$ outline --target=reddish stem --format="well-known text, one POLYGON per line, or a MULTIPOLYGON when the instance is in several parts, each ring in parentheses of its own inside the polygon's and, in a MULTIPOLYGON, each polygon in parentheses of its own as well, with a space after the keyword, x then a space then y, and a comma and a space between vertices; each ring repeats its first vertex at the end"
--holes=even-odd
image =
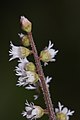
POLYGON ((45 77, 43 71, 40 61, 40 59, 39 59, 37 50, 32 36, 32 35, 31 31, 29 34, 28 32, 28 38, 29 38, 32 49, 34 57, 37 70, 38 74, 40 78, 40 85, 43 93, 46 106, 49 113, 48 116, 49 114, 49 119, 51 120, 55 120, 55 115, 52 102, 50 96, 49 90, 47 86, 45 81, 45 77))

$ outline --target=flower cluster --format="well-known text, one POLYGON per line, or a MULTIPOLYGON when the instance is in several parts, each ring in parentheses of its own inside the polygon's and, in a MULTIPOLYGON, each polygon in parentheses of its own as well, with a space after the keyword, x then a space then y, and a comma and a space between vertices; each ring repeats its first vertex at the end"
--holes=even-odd
MULTIPOLYGON (((38 72, 38 68, 36 66, 38 63, 36 65, 32 62, 28 60, 28 56, 34 53, 33 52, 33 51, 26 47, 29 47, 31 45, 29 36, 28 35, 27 33, 26 35, 21 33, 22 34, 18 34, 22 42, 22 46, 17 46, 13 45, 13 44, 10 40, 10 48, 11 46, 9 53, 10 58, 9 61, 10 61, 17 58, 18 60, 18 64, 15 68, 15 73, 18 78, 17 84, 16 85, 20 87, 21 86, 25 87, 25 89, 29 90, 33 90, 39 88, 37 87, 41 87, 40 84, 41 80, 40 75, 41 77, 41 73, 39 76, 38 72)), ((25 102, 26 108, 25 106, 25 111, 22 112, 22 115, 26 117, 26 118, 31 120, 34 119, 42 117, 42 116, 47 113, 44 111, 48 111, 47 114, 49 114, 49 110, 41 108, 40 106, 36 105, 33 104, 35 103, 30 103, 30 105, 26 99, 26 104, 25 102)), ((41 60, 44 64, 44 66, 48 65, 49 62, 51 62, 55 61, 55 55, 57 54, 58 50, 52 49, 53 45, 50 40, 49 43, 48 47, 44 47, 46 48, 40 52, 40 56, 38 58, 40 62, 41 60)), ((58 106, 59 104, 59 109, 57 108, 56 107, 55 112, 56 120, 69 120, 69 115, 71 115, 75 112, 73 110, 71 113, 71 111, 66 108, 67 107, 62 108, 63 106, 59 101, 58 106)), ((32 24, 28 19, 23 16, 21 16, 20 23, 21 21, 22 28, 25 32, 30 33, 31 33, 32 28, 32 24)), ((52 77, 47 76, 46 78, 45 76, 45 84, 44 84, 46 89, 48 90, 49 88, 49 82, 51 81, 52 77)), ((38 97, 38 95, 34 95, 34 99, 35 101, 38 97)), ((46 94, 46 90, 45 93, 43 94, 46 94)), ((46 96, 49 97, 51 96, 46 96)), ((42 87, 44 87, 43 85, 42 87)), ((52 112, 54 112, 53 110, 52 112)), ((50 101, 50 98, 49 99, 50 101)))

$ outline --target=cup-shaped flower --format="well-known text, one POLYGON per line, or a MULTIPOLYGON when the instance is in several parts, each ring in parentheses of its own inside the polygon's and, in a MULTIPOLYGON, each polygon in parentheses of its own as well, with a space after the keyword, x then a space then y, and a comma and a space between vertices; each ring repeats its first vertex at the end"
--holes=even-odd
POLYGON ((31 54, 31 51, 30 50, 26 48, 21 46, 16 46, 12 44, 14 43, 10 42, 10 46, 12 47, 9 52, 9 56, 13 56, 8 60, 10 61, 16 58, 24 58, 31 54))
POLYGON ((22 29, 27 32, 31 32, 32 28, 32 24, 31 23, 28 19, 23 16, 21 16, 20 21, 22 25, 22 29))
POLYGON ((55 49, 52 49, 53 45, 53 43, 52 45, 50 40, 49 43, 48 47, 47 47, 43 50, 41 51, 40 56, 40 60, 42 60, 43 61, 45 66, 47 65, 50 60, 51 62, 56 60, 54 58, 58 51, 57 49, 55 52, 55 49))
POLYGON ((26 59, 28 58, 22 58, 24 59, 19 59, 18 62, 19 62, 18 66, 15 67, 15 70, 17 74, 19 74, 23 75, 23 72, 28 71, 30 71, 35 72, 36 70, 36 68, 33 62, 30 62, 26 59))
POLYGON ((22 45, 26 47, 30 46, 30 42, 28 36, 21 33, 22 34, 18 34, 20 37, 22 41, 22 45))
POLYGON ((15 85, 20 86, 25 86, 25 89, 36 89, 36 82, 38 82, 39 78, 38 74, 36 72, 28 71, 23 71, 23 73, 17 74, 15 74, 19 76, 18 81, 19 82, 15 85))
POLYGON ((58 102, 58 107, 60 108, 55 108, 56 116, 56 120, 69 120, 69 116, 72 116, 74 112, 74 111, 67 110, 69 109, 66 107, 63 108, 63 104, 62 106, 60 102, 58 102))
POLYGON ((29 104, 26 100, 25 106, 26 104, 25 111, 22 112, 22 115, 26 117, 27 119, 32 120, 37 118, 41 118, 44 114, 44 109, 43 109, 39 106, 33 104, 35 103, 31 103, 29 104))

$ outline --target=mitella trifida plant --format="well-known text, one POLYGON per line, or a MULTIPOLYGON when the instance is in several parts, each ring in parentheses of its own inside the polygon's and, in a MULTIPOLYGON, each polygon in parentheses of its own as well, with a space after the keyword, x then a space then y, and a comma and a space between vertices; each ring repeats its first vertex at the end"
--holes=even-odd
MULTIPOLYGON (((43 62, 45 67, 50 62, 55 62, 55 57, 58 52, 58 50, 55 50, 53 47, 54 44, 50 42, 52 41, 50 40, 49 39, 49 43, 47 47, 46 47, 41 51, 39 57, 38 54, 35 43, 34 42, 32 34, 32 24, 28 19, 23 16, 21 16, 20 21, 22 29, 27 34, 20 33, 22 34, 18 34, 22 42, 21 41, 22 45, 21 46, 17 46, 12 43, 12 41, 10 41, 10 46, 11 48, 9 52, 10 59, 8 60, 10 61, 17 58, 18 60, 18 64, 15 68, 16 76, 18 77, 18 81, 17 81, 16 85, 20 87, 21 86, 28 90, 34 90, 40 87, 43 93, 44 99, 45 105, 46 103, 46 107, 44 110, 40 105, 36 105, 32 102, 30 103, 26 100, 25 106, 25 110, 22 113, 22 115, 26 117, 26 118, 30 120, 40 118, 45 114, 47 114, 48 115, 50 120, 69 120, 69 116, 72 116, 74 112, 75 111, 69 111, 67 107, 63 107, 59 101, 58 103, 58 107, 60 108, 54 108, 52 102, 50 95, 49 88, 49 82, 51 81, 52 77, 47 76, 45 77, 42 67, 41 63, 43 62), (34 56, 35 63, 32 63, 34 62, 28 60, 28 58, 30 55, 34 56), (31 49, 29 49, 29 46, 31 46, 31 49)), ((34 100, 38 99, 39 96, 38 95, 34 95, 34 100)))

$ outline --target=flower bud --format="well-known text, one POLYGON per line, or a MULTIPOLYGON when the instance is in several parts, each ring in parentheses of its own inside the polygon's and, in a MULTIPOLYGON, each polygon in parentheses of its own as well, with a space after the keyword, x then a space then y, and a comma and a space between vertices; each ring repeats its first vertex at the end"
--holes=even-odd
POLYGON ((51 57, 48 51, 47 50, 45 51, 44 49, 42 52, 41 50, 40 56, 40 60, 42 60, 44 62, 48 62, 49 61, 51 57))
POLYGON ((41 118, 44 114, 44 110, 39 106, 34 106, 36 110, 37 114, 37 118, 41 118))
POLYGON ((62 113, 57 113, 56 116, 56 120, 67 120, 66 115, 62 113))
POLYGON ((26 47, 28 47, 30 44, 29 39, 26 34, 22 39, 22 44, 26 47))
POLYGON ((31 71, 35 72, 36 70, 36 68, 34 64, 35 63, 29 62, 25 65, 25 70, 30 71, 31 71))
POLYGON ((27 32, 31 32, 32 28, 32 24, 31 23, 28 19, 23 16, 22 15, 20 21, 22 25, 22 29, 27 32))
POLYGON ((20 47, 20 50, 22 58, 24 58, 28 56, 31 52, 30 50, 24 47, 20 47))
POLYGON ((21 33, 22 34, 18 34, 22 41, 22 44, 26 47, 30 46, 30 42, 28 36, 21 33))

